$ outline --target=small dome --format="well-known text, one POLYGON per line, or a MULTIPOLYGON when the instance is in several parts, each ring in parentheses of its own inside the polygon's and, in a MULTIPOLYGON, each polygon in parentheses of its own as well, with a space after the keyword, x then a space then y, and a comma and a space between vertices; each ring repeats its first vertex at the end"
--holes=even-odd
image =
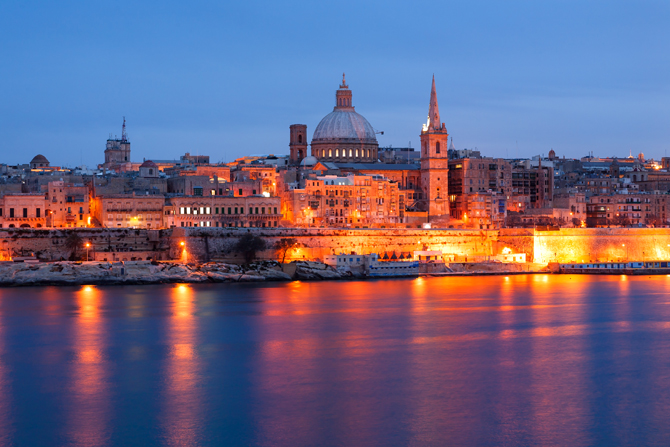
POLYGON ((313 156, 307 156, 301 161, 300 165, 303 166, 315 166, 318 162, 317 158, 313 156))
POLYGON ((140 167, 141 168, 158 168, 158 165, 154 163, 154 162, 150 160, 146 160, 140 167))
POLYGON ((41 154, 38 154, 32 159, 30 163, 33 164, 40 163, 44 163, 48 164, 49 162, 47 158, 41 154))
POLYGON ((346 142, 351 141, 377 144, 376 136, 373 128, 370 124, 363 116, 352 110, 339 110, 337 109, 325 116, 317 126, 313 135, 312 142, 333 142, 337 141, 346 142))

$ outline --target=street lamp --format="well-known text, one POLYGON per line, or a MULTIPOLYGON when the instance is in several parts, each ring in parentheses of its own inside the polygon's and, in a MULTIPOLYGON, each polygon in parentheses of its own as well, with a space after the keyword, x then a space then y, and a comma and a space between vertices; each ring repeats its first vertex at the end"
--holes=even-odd
POLYGON ((628 246, 627 248, 625 244, 622 244, 622 247, 626 247, 626 260, 628 263, 628 256, 629 258, 628 252, 629 254, 628 250, 628 246))
POLYGON ((89 259, 89 253, 90 243, 88 242, 86 242, 85 247, 86 245, 87 252, 87 256, 86 260, 88 263, 89 259))

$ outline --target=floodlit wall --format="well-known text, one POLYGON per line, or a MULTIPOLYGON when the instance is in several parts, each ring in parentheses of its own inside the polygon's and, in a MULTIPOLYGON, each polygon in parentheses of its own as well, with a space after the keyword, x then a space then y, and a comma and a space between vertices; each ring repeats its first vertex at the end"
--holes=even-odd
POLYGON ((670 229, 664 228, 655 229, 647 228, 592 228, 588 229, 561 229, 557 231, 536 232, 534 239, 534 256, 535 262, 544 264, 551 262, 569 263, 574 262, 637 261, 666 260, 670 259, 670 229))

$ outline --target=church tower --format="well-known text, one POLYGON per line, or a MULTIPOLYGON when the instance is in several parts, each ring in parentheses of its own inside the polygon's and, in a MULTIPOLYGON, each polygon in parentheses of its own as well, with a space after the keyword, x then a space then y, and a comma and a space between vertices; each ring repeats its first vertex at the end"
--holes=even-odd
POLYGON ((441 219, 447 219, 449 215, 448 186, 448 134, 444 123, 440 120, 434 76, 433 75, 428 118, 427 123, 423 125, 420 137, 421 141, 421 184, 423 192, 423 199, 428 213, 429 221, 435 221, 441 219))
POLYGON ((290 126, 290 157, 289 161, 291 165, 298 165, 307 155, 307 126, 303 124, 294 124, 290 126))

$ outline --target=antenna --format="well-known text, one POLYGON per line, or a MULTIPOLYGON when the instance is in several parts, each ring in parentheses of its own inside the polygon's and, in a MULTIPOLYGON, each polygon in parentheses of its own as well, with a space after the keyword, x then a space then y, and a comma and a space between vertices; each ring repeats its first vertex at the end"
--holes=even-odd
POLYGON ((122 141, 126 142, 127 140, 126 128, 126 124, 125 115, 123 118, 122 135, 122 141))

